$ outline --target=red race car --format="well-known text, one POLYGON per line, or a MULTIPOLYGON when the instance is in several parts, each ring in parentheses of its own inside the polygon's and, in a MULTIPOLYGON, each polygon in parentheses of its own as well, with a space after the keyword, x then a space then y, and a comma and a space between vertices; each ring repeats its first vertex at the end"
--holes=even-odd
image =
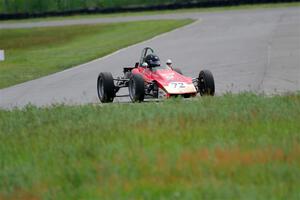
POLYGON ((149 46, 143 49, 140 61, 136 63, 134 67, 127 67, 123 68, 124 75, 121 77, 113 78, 112 74, 108 72, 101 72, 98 77, 97 84, 97 90, 99 99, 103 103, 113 102, 115 97, 124 97, 129 96, 132 102, 141 102, 145 99, 156 98, 167 98, 175 96, 183 96, 184 98, 195 97, 199 92, 201 96, 205 95, 209 95, 213 96, 215 92, 215 87, 213 75, 209 70, 202 70, 197 78, 193 78, 182 75, 181 71, 178 69, 172 68, 170 59, 168 60, 166 65, 161 65, 159 58, 149 46), (120 88, 128 87, 129 95, 117 95, 120 89, 120 88))

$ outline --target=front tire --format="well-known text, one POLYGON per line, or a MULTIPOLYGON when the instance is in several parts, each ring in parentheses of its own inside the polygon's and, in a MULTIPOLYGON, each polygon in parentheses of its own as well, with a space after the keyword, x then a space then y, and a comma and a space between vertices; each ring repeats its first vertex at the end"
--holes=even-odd
POLYGON ((201 96, 214 96, 215 92, 215 86, 214 79, 212 73, 208 70, 202 70, 201 72, 200 70, 198 81, 198 90, 201 96))
POLYGON ((115 95, 115 87, 112 74, 108 72, 101 72, 98 77, 97 82, 97 91, 99 99, 102 103, 106 103, 113 102, 115 95))
POLYGON ((128 85, 129 91, 129 95, 132 102, 142 102, 144 100, 145 94, 145 86, 143 77, 139 74, 132 74, 132 75, 129 81, 129 87, 128 85))

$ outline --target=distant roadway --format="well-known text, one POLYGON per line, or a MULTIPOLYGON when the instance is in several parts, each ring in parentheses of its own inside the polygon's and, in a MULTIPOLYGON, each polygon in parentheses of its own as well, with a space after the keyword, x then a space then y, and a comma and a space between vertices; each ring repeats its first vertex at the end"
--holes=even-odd
MULTIPOLYGON (((123 67, 133 65, 139 58, 141 50, 147 46, 154 48, 163 62, 168 58, 172 59, 175 67, 181 68, 184 74, 192 77, 197 76, 201 69, 210 69, 214 75, 217 95, 221 95, 227 92, 237 93, 243 91, 252 91, 256 93, 277 94, 296 91, 300 91, 300 7, 294 8, 283 8, 215 12, 211 13, 186 13, 140 16, 72 20, 23 23, 0 24, 0 29, 7 28, 25 28, 47 26, 62 26, 80 24, 158 19, 178 19, 187 18, 198 19, 194 23, 138 44, 125 48, 105 57, 41 78, 0 90, 0 108, 10 108, 16 106, 21 107, 29 103, 39 106, 49 105, 55 103, 77 104, 98 103, 96 88, 96 80, 100 71, 110 71, 116 76, 121 76, 123 67)), ((115 102, 130 101, 126 99, 116 99, 115 102)))

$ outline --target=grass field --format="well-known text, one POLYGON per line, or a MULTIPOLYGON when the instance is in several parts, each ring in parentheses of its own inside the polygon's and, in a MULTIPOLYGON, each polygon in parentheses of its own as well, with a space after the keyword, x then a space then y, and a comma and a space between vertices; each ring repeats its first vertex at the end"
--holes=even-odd
POLYGON ((192 20, 165 20, 153 21, 133 22, 110 24, 84 25, 61 27, 38 28, 24 29, 0 30, 0 39, 1 49, 5 49, 6 55, 6 60, 0 63, 0 88, 2 88, 33 79, 52 73, 63 70, 68 68, 103 56, 122 48, 145 40, 192 22, 192 20))
POLYGON ((46 108, 28 107, 22 110, 0 111, 0 199, 171 199, 300 199, 300 94, 268 97, 245 93, 238 95, 227 94, 221 97, 203 98, 187 101, 176 99, 163 102, 136 104, 88 105, 79 107, 57 106, 46 108))
POLYGON ((76 19, 102 18, 115 17, 136 16, 145 15, 168 14, 174 14, 192 12, 216 12, 232 10, 232 11, 237 10, 261 9, 283 8, 286 7, 298 7, 300 6, 300 2, 291 2, 289 3, 278 3, 258 4, 254 4, 234 6, 215 7, 207 8, 191 8, 187 9, 165 10, 153 11, 131 12, 125 12, 109 14, 87 14, 75 15, 60 17, 47 17, 35 18, 15 20, 6 20, 0 21, 0 25, 6 23, 38 22, 43 21, 67 20, 76 19))

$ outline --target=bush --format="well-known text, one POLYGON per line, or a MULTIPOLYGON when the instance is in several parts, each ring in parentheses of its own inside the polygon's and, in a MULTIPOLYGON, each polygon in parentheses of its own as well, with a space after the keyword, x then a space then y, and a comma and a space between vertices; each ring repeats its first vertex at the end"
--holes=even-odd
POLYGON ((180 4, 195 4, 200 3, 208 5, 224 5, 229 4, 252 3, 273 2, 277 2, 290 1, 288 0, 0 0, 0 14, 29 14, 40 14, 52 12, 57 12, 61 13, 69 11, 104 9, 113 9, 133 7, 142 7, 172 5, 178 5, 175 7, 180 7, 180 4))

